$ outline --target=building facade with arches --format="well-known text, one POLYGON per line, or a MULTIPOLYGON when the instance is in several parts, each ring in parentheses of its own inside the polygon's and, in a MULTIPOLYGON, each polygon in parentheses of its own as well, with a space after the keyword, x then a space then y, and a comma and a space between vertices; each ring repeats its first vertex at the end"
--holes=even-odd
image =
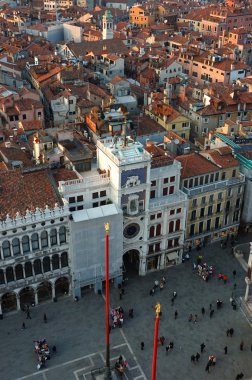
POLYGON ((69 251, 69 211, 67 206, 58 206, 57 203, 53 209, 47 206, 43 209, 37 209, 33 213, 27 210, 25 215, 21 216, 18 212, 15 218, 11 218, 7 215, 6 219, 0 222, 0 314, 11 311, 23 309, 28 305, 36 305, 44 301, 52 300, 63 294, 69 294, 71 291, 70 274, 69 251))

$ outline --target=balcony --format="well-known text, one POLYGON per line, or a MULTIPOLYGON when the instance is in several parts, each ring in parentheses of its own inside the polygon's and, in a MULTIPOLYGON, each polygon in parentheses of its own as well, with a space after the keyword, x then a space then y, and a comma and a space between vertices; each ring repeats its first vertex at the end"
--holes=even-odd
POLYGON ((218 181, 218 182, 200 186, 195 188, 188 189, 188 188, 183 187, 183 192, 187 194, 190 197, 203 193, 210 192, 220 189, 235 185, 244 184, 245 182, 245 176, 242 174, 239 175, 241 176, 222 181, 218 181))
POLYGON ((174 194, 158 198, 156 198, 150 199, 149 204, 149 210, 152 211, 154 210, 152 209, 157 209, 161 207, 167 206, 171 207, 170 206, 178 204, 182 202, 185 202, 187 199, 186 195, 181 191, 180 191, 176 194, 174 194))

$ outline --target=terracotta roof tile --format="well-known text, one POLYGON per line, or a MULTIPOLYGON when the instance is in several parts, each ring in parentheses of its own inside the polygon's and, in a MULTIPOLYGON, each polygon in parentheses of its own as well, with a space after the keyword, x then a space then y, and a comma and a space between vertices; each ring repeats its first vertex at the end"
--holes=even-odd
POLYGON ((214 164, 202 156, 196 153, 193 153, 188 155, 178 156, 176 158, 180 163, 181 161, 182 167, 181 176, 183 179, 186 178, 194 177, 203 174, 214 172, 219 170, 218 166, 214 164))

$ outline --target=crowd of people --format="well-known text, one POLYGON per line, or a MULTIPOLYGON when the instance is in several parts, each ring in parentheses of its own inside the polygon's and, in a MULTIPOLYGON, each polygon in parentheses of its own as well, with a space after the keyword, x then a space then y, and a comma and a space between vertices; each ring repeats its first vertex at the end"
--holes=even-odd
MULTIPOLYGON (((122 327, 124 320, 124 311, 122 307, 120 306, 111 310, 111 316, 113 324, 113 328, 120 327, 122 327)), ((132 318, 133 314, 133 310, 132 308, 129 312, 129 314, 132 318)))
POLYGON ((45 366, 45 362, 50 359, 50 352, 48 344, 46 340, 47 339, 41 339, 37 341, 34 341, 35 351, 38 357, 38 360, 37 369, 39 369, 44 366, 45 366))

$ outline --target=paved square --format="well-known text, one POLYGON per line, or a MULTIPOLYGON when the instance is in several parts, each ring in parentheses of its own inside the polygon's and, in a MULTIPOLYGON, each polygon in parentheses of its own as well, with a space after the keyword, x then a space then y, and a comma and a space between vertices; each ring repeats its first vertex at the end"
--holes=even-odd
MULTIPOLYGON (((221 272, 228 275, 231 280, 225 285, 215 277, 206 283, 192 271, 193 259, 177 267, 150 274, 145 277, 129 277, 125 287, 125 294, 122 301, 119 300, 119 291, 112 286, 110 301, 112 307, 120 305, 126 310, 134 307, 134 319, 125 318, 125 323, 122 329, 112 329, 111 334, 111 364, 113 365, 121 353, 130 362, 124 378, 130 380, 149 380, 151 376, 153 338, 156 302, 161 302, 162 312, 160 323, 159 336, 164 335, 167 342, 174 341, 174 349, 166 356, 165 347, 158 347, 157 380, 183 380, 204 380, 209 378, 227 380, 235 379, 237 373, 243 371, 245 379, 252 379, 252 330, 240 309, 235 311, 231 308, 229 300, 232 293, 234 281, 237 285, 236 294, 245 295, 244 270, 240 264, 231 254, 231 248, 221 249, 218 242, 200 251, 207 263, 216 267, 216 273, 221 272), (167 280, 165 289, 151 297, 149 292, 156 279, 160 280, 164 274, 167 280), (210 370, 210 375, 204 371, 210 353, 217 356, 217 365, 210 370), (202 342, 206 343, 206 349, 196 364, 191 363, 190 357, 198 351, 202 342), (199 319, 197 323, 188 322, 189 313, 198 315, 199 319), (222 310, 216 310, 216 301, 219 297, 224 303, 222 310), (178 294, 175 304, 171 306, 171 296, 175 289, 178 294), (209 306, 211 302, 215 310, 213 318, 209 319, 209 306), (234 334, 232 338, 226 336, 226 329, 234 327, 234 334), (242 339, 245 344, 243 353, 238 347, 242 339), (232 279, 232 272, 235 268, 237 272, 236 280, 232 279), (140 341, 145 341, 145 349, 141 352, 140 341), (202 317, 201 309, 204 305, 207 313, 202 317), (224 348, 227 344, 229 353, 224 356, 224 348), (174 311, 178 310, 178 317, 175 321, 174 311)), ((43 304, 31 310, 32 320, 26 320, 25 315, 21 312, 6 316, 0 323, 0 380, 91 380, 91 370, 105 366, 105 326, 104 319, 105 307, 103 297, 90 292, 77 303, 68 297, 56 303, 43 304), (37 372, 33 341, 45 336, 50 346, 56 344, 58 352, 48 362, 45 370, 37 372), (43 313, 47 313, 48 323, 43 322, 43 313), (27 326, 27 330, 21 330, 23 320, 27 326)), ((239 243, 251 240, 251 236, 246 235, 241 238, 239 243)), ((193 252, 194 257, 198 254, 193 252)))

